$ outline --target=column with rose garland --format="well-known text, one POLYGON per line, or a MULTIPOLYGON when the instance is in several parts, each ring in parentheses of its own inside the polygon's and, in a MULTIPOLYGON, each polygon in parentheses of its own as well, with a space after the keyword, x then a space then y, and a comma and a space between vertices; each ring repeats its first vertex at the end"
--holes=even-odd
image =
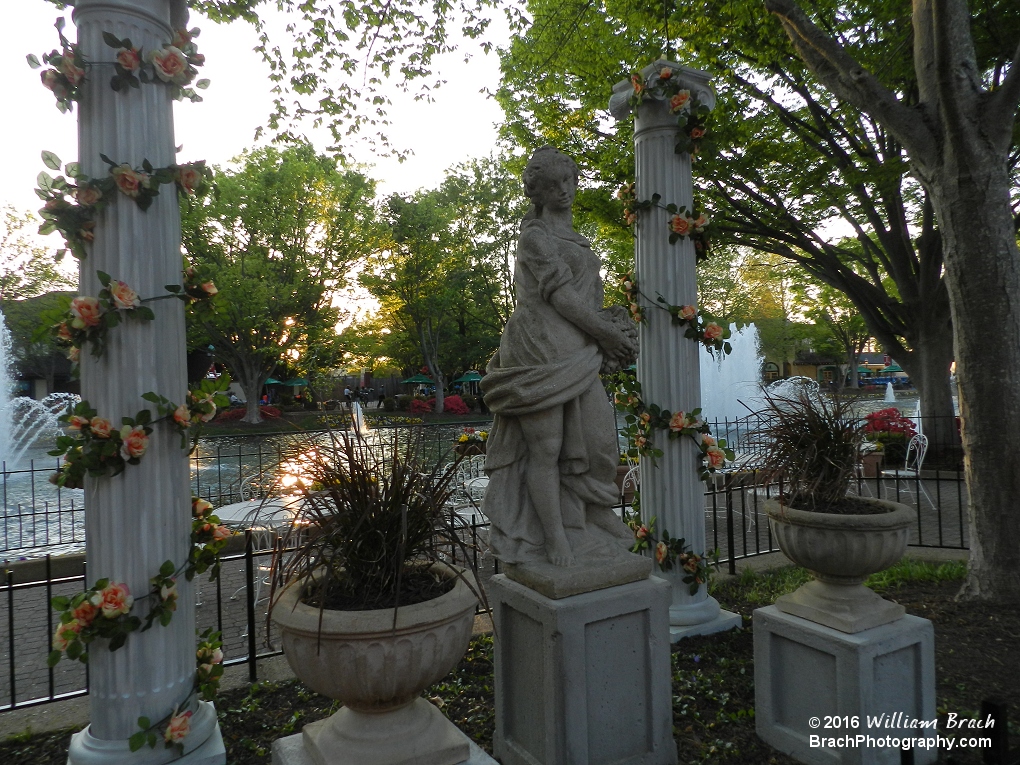
MULTIPOLYGON (((636 225, 635 299, 645 319, 639 327, 640 352, 636 366, 642 406, 688 414, 700 408, 699 341, 687 338, 661 307, 697 306, 695 238, 677 235, 670 225, 676 210, 693 212, 691 158, 687 150, 677 154, 678 117, 683 99, 712 108, 715 100, 707 74, 659 59, 631 79, 616 84, 609 108, 617 119, 635 117, 634 132, 637 200, 656 200, 640 209, 636 225), (671 94, 680 96, 671 110, 671 94)), ((658 457, 644 456, 641 461, 641 516, 646 525, 654 516, 656 537, 683 537, 689 550, 700 555, 705 552, 704 484, 699 476, 704 456, 692 431, 700 423, 687 417, 688 437, 670 438, 669 428, 643 430, 658 457)), ((671 639, 726 630, 740 625, 740 616, 723 610, 702 584, 692 596, 681 561, 676 561, 671 569, 657 573, 672 582, 673 596, 670 612, 671 639)), ((684 424, 673 418, 674 426, 684 424)))
MULTIPOLYGON (((194 587, 180 576, 176 609, 170 624, 131 634, 125 644, 113 652, 102 638, 89 645, 91 725, 72 739, 69 763, 157 763, 179 758, 187 763, 224 763, 225 755, 213 706, 194 700, 195 640, 194 587), (155 724, 187 709, 192 713, 180 719, 181 747, 145 746, 131 753, 128 739, 139 731, 140 716, 155 724)), ((100 154, 131 167, 171 167, 175 162, 171 89, 158 81, 116 91, 110 87, 116 53, 103 34, 128 39, 145 54, 161 50, 188 21, 185 0, 78 0, 74 16, 80 50, 88 65, 79 103, 79 161, 81 172, 92 178, 106 177, 110 171, 100 154)), ((123 450, 141 459, 119 475, 85 478, 87 553, 89 579, 107 578, 113 583, 124 583, 139 600, 133 608, 142 616, 147 608, 141 600, 165 560, 181 565, 190 554, 191 504, 187 453, 169 422, 156 422, 146 444, 142 433, 125 433, 123 450)), ((117 428, 122 420, 152 406, 140 397, 149 390, 179 402, 186 399, 185 327, 182 303, 172 299, 150 303, 155 316, 153 321, 124 321, 111 331, 100 358, 84 349, 81 354, 82 397, 117 428)), ((95 297, 102 288, 98 271, 125 283, 144 298, 166 294, 164 286, 181 282, 180 224, 178 202, 171 188, 153 199, 147 210, 122 196, 97 214, 87 257, 81 261, 80 294, 95 297)), ((116 179, 124 192, 138 179, 130 173, 116 179)))

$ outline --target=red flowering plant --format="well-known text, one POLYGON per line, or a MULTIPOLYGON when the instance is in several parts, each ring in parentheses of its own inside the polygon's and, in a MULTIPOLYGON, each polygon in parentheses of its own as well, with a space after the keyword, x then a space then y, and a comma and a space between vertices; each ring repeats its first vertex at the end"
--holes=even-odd
POLYGON ((56 99, 58 109, 63 113, 71 111, 75 101, 80 101, 82 87, 86 80, 86 70, 87 64, 78 45, 72 43, 62 34, 66 19, 59 17, 54 25, 58 31, 61 48, 42 55, 42 61, 32 53, 27 56, 27 62, 32 69, 40 69, 44 63, 50 67, 41 72, 41 83, 51 91, 56 99))
POLYGON ((866 414, 863 430, 865 440, 875 443, 877 449, 883 452, 886 463, 890 464, 905 459, 906 443, 916 432, 916 426, 914 421, 902 415, 901 411, 895 407, 891 407, 866 414))
POLYGON ((122 318, 129 315, 149 322, 155 318, 151 309, 141 305, 141 300, 136 292, 123 281, 114 280, 104 272, 98 270, 97 274, 103 287, 98 297, 77 296, 72 299, 68 311, 61 321, 51 327, 50 332, 57 345, 80 351, 87 342, 92 346, 91 354, 97 358, 101 356, 105 348, 107 332, 121 322, 122 318))
POLYGON ((675 153, 687 152, 692 155, 713 153, 716 147, 708 135, 710 109, 704 104, 688 89, 684 88, 676 71, 669 67, 663 67, 649 73, 647 77, 638 72, 631 74, 632 91, 629 104, 635 109, 648 100, 668 101, 670 113, 676 116, 678 128, 675 147, 675 153))
MULTIPOLYGON (((684 571, 682 582, 688 585, 689 595, 695 595, 700 587, 707 584, 711 572, 707 554, 697 554, 689 549, 684 538, 672 537, 664 528, 660 538, 656 533, 656 517, 652 517, 646 526, 636 519, 629 520, 629 525, 634 533, 636 539, 630 550, 635 553, 651 549, 655 562, 664 573, 678 567, 684 571)), ((718 565, 719 554, 717 550, 712 554, 714 565, 718 565)))
POLYGON ((66 424, 71 435, 64 434, 57 437, 55 449, 48 452, 51 456, 64 456, 64 463, 49 479, 51 483, 64 488, 84 488, 85 475, 100 476, 114 476, 124 471, 127 465, 137 465, 147 450, 151 428, 151 413, 147 410, 139 411, 135 418, 123 417, 120 429, 115 428, 109 420, 97 416, 97 411, 91 408, 88 401, 82 401, 72 407, 57 420, 66 424))
MULTIPOLYGON (((116 51, 114 64, 115 74, 110 82, 112 89, 119 92, 128 88, 139 88, 142 83, 166 83, 172 87, 172 97, 176 100, 187 98, 195 102, 203 100, 194 90, 187 87, 197 75, 197 68, 204 64, 205 56, 199 53, 193 40, 201 31, 196 28, 191 30, 179 29, 174 31, 174 37, 172 41, 146 55, 141 48, 135 48, 129 38, 120 39, 108 32, 103 33, 104 43, 116 51)), ((209 80, 200 80, 194 84, 196 88, 205 89, 209 84, 209 80)))

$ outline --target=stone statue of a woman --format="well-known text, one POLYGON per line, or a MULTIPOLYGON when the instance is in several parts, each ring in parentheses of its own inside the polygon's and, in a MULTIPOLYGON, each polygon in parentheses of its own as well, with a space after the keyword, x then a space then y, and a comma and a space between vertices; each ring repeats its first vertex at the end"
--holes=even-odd
POLYGON ((516 306, 481 385, 495 420, 488 441, 485 469, 490 479, 481 511, 491 520, 490 545, 510 576, 554 598, 643 578, 650 571, 650 561, 626 552, 634 537, 612 510, 619 496, 614 481, 619 458, 614 411, 599 377, 600 371, 613 371, 631 365, 637 356, 637 332, 624 309, 604 309, 600 263, 587 240, 573 230, 572 209, 579 173, 573 160, 549 145, 533 153, 524 173, 525 192, 534 204, 522 223, 515 268, 516 306))

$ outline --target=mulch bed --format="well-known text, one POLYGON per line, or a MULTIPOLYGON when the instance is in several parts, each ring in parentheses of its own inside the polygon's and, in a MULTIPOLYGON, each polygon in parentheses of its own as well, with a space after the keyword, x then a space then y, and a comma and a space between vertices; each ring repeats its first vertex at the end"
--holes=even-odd
MULTIPOLYGON (((723 585, 716 594, 723 606, 745 616, 745 628, 720 635, 687 639, 673 649, 674 724, 680 763, 756 763, 783 765, 795 762, 759 740, 754 731, 753 640, 749 616, 759 604, 742 600, 739 585, 723 585)), ((1020 615, 1015 608, 954 600, 960 582, 907 584, 884 594, 906 606, 907 612, 933 620, 936 631, 937 707, 943 721, 947 712, 976 717, 982 700, 994 696, 1009 703, 1013 720, 1011 746, 1020 747, 1020 615)), ((217 704, 230 765, 262 765, 270 762, 270 747, 274 739, 300 731, 302 725, 329 715, 336 708, 333 701, 310 692, 295 680, 277 684, 265 684, 223 693, 217 704)), ((491 638, 483 635, 473 640, 467 657, 448 678, 425 692, 461 729, 490 753, 494 723, 491 638)), ((64 765, 70 733, 66 732, 17 737, 0 744, 0 761, 64 765)), ((954 763, 980 763, 981 752, 973 749, 953 752, 954 763)), ((951 763, 943 753, 939 762, 951 763)))

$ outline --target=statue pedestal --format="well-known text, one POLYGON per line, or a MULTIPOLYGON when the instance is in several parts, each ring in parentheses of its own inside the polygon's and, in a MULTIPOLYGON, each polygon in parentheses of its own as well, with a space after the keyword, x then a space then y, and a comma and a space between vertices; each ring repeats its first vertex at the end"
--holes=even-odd
POLYGON ((924 746, 913 745, 914 763, 925 765, 936 762, 935 727, 919 727, 936 719, 935 698, 934 635, 931 621, 911 615, 861 632, 847 633, 779 611, 774 605, 754 611, 755 722, 757 734, 770 745, 802 762, 814 765, 890 765, 901 762, 901 748, 894 743, 907 738, 924 741, 924 746))
POLYGON ((671 684, 668 611, 671 597, 670 583, 655 577, 559 599, 550 599, 500 574, 489 581, 495 628, 496 731, 493 744, 495 757, 505 765, 587 765, 592 762, 612 762, 617 765, 675 765, 678 759, 672 732, 671 684))

